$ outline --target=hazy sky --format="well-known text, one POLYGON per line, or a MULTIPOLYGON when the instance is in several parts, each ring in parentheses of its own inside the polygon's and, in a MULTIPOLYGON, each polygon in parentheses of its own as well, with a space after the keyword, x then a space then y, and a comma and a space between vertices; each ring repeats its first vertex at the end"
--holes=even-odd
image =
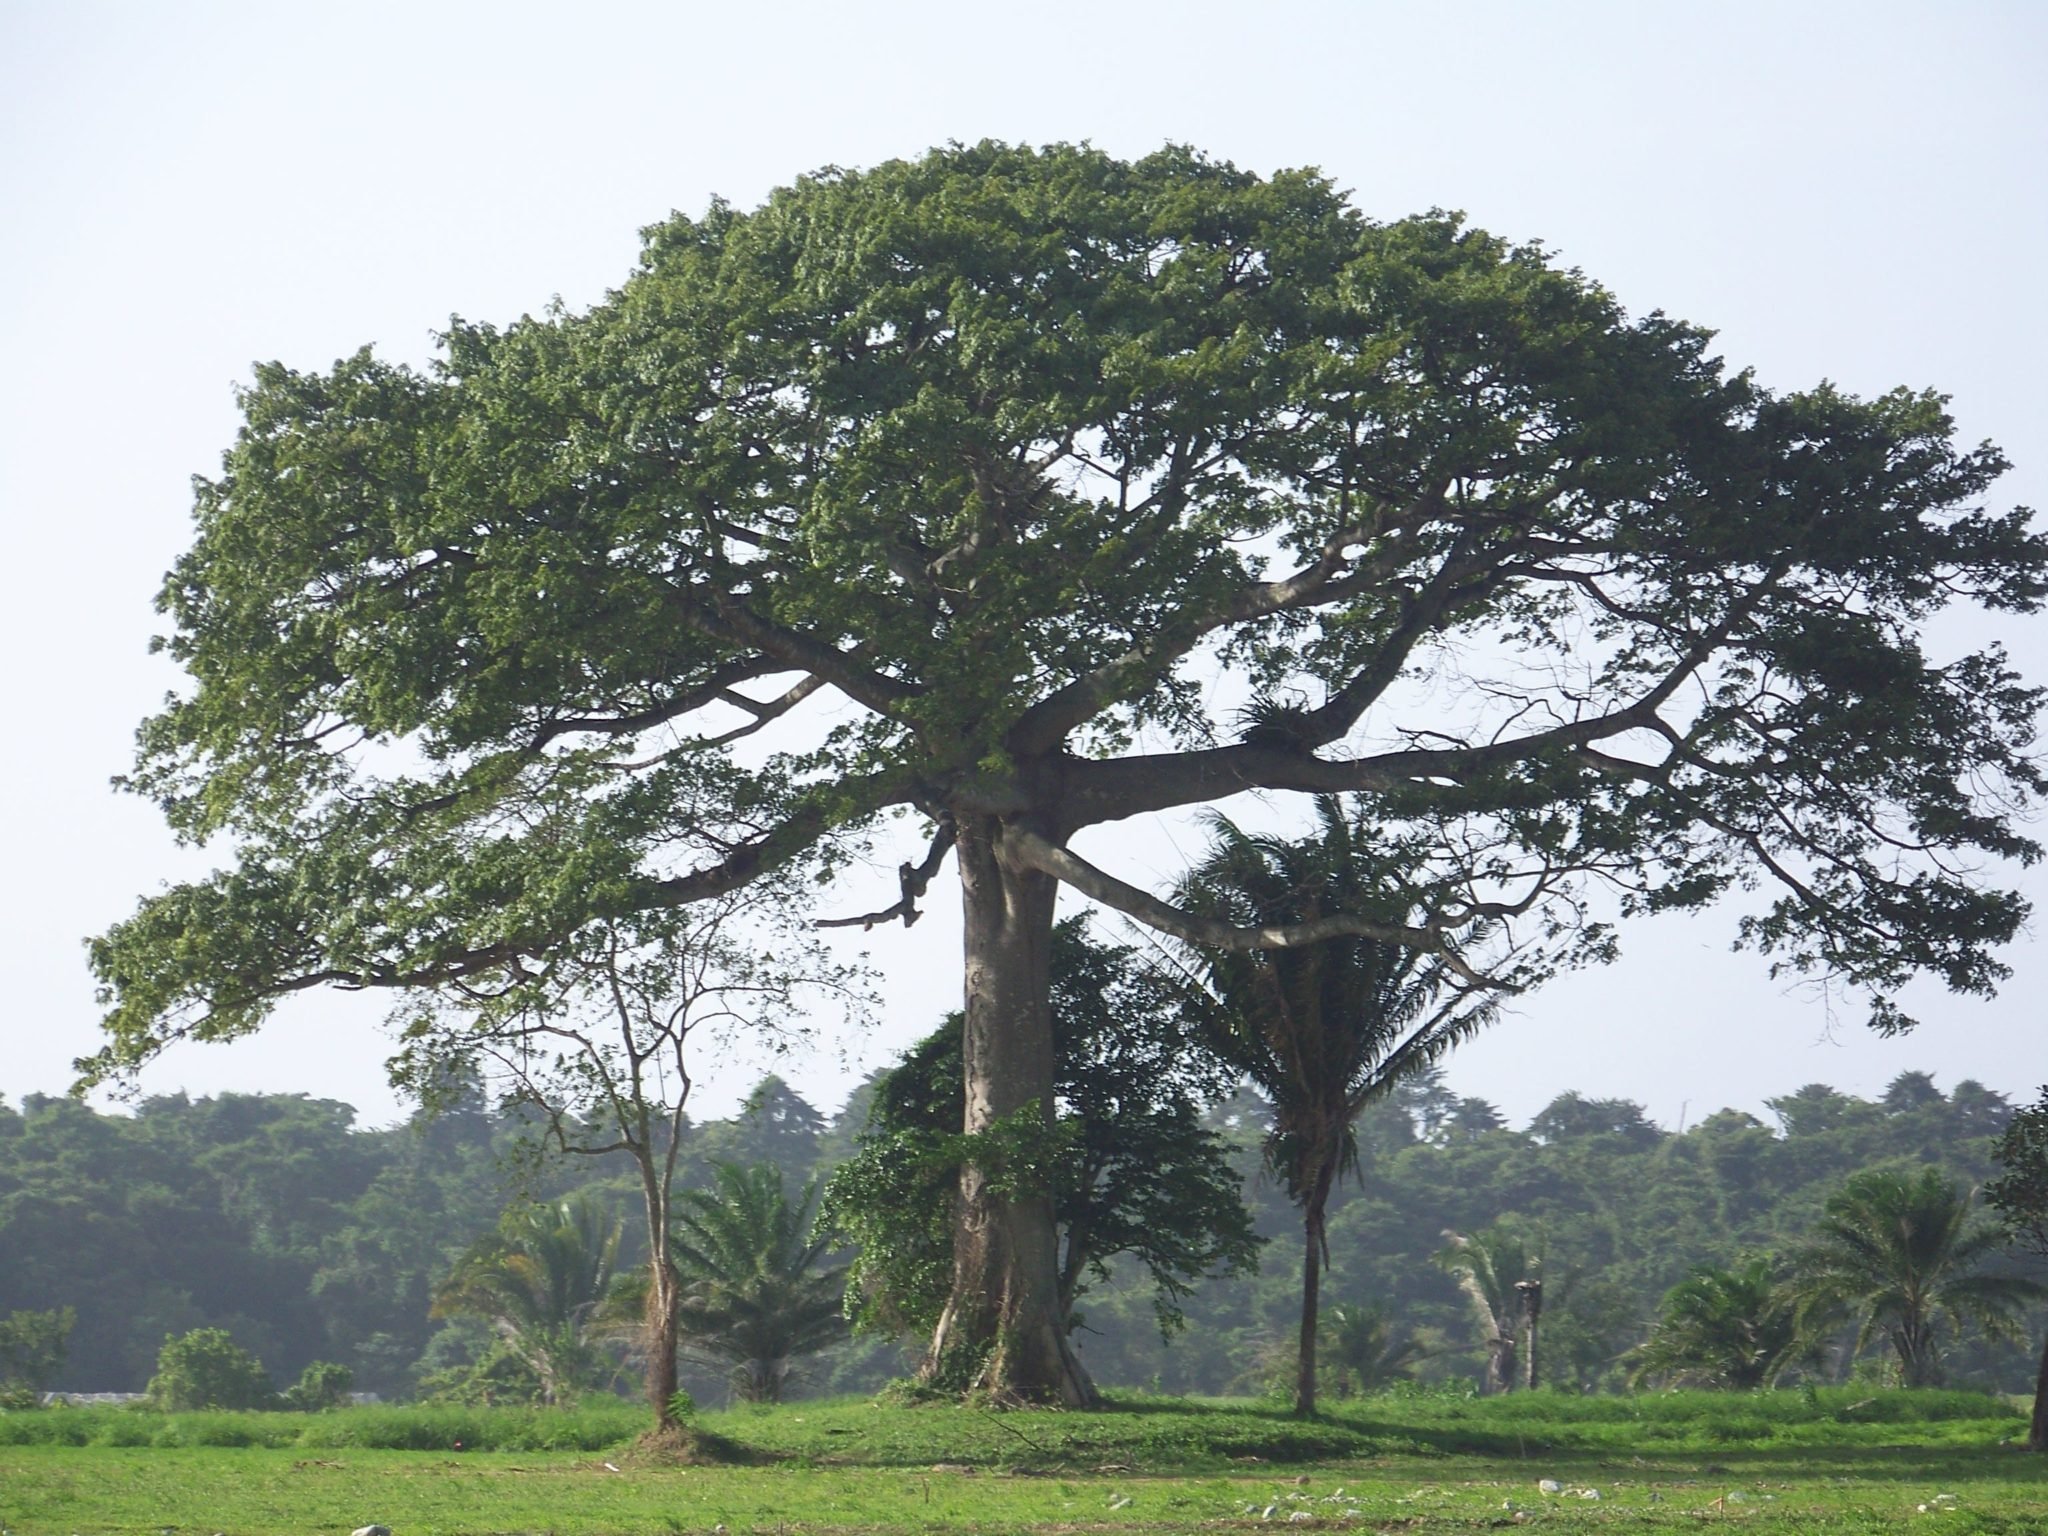
MULTIPOLYGON (((503 322, 559 297, 581 307, 626 275, 643 225, 718 195, 746 206, 805 169, 911 155, 946 139, 1088 140, 1123 156, 1182 141, 1259 171, 1318 164, 1376 217, 1451 206, 1506 236, 1539 237, 1640 311, 1658 308, 1718 329, 1724 356, 1775 386, 1935 386, 1951 394, 1964 439, 1995 439, 2017 464, 1997 500, 2041 505, 2047 480, 2048 8, 2037 4, 1504 4, 752 4, 97 4, 0 0, 0 630, 9 738, 0 754, 0 1094, 60 1091, 97 1031, 81 940, 208 858, 174 848, 149 806, 110 792, 138 721, 178 679, 146 650, 159 576, 188 540, 189 476, 214 469, 237 424, 230 391, 258 358, 317 368, 363 344, 419 362, 450 313, 503 322)), ((1914 994, 1925 1027, 1907 1041, 1877 1042, 1819 998, 1767 982, 1756 957, 1727 954, 1733 917, 1711 913, 1628 930, 1619 965, 1552 985, 1452 1061, 1451 1083, 1524 1118, 1563 1089, 1640 1099, 1665 1124, 1823 1080, 1869 1095, 1907 1066, 2027 1095, 2048 1076, 2038 939, 2015 948, 2015 979, 1993 1004, 1914 994)), ((144 1091, 296 1090, 350 1100, 374 1123, 393 1117, 372 1004, 318 1000, 291 1006, 256 1040, 173 1052, 143 1076, 144 1091)), ((780 1066, 822 1106, 958 1002, 957 919, 939 888, 923 926, 870 937, 890 1003, 883 1029, 780 1066)), ((1140 883, 1168 878, 1191 839, 1161 823, 1102 853, 1140 883)), ((1967 620, 1941 629, 1943 651, 2000 633, 2034 678, 2048 681, 2048 628, 1967 620)), ((717 1113, 762 1063, 741 1055, 702 1101, 717 1113)))

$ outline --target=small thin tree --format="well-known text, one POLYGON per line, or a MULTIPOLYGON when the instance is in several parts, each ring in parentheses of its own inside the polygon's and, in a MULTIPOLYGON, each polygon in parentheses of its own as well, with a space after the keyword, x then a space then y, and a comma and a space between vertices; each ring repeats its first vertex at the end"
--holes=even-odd
POLYGON ((505 1101, 539 1115, 542 1147, 577 1156, 626 1155, 637 1171, 649 1258, 644 1292, 646 1393, 660 1434, 681 1432, 672 1407, 678 1387, 676 1354, 682 1326, 684 1287, 668 1242, 677 1220, 675 1186, 690 1090, 689 1042, 703 1028, 750 1034, 791 1030, 805 994, 823 994, 856 1014, 866 1006, 860 971, 833 963, 813 938, 784 921, 792 894, 770 877, 728 897, 605 923, 537 972, 521 970, 512 984, 493 991, 457 984, 405 1027, 406 1045, 393 1064, 393 1077, 432 1105, 449 1084, 483 1081, 505 1101))
MULTIPOLYGON (((1429 1065, 1492 1018, 1495 1006, 1485 994, 1469 991, 1448 956, 1353 933, 1270 949, 1195 951, 1195 963, 1216 1001, 1207 1040, 1211 1051, 1247 1075, 1273 1106, 1274 1124, 1265 1144, 1266 1161, 1302 1214, 1304 1249, 1295 1410, 1304 1416, 1315 1411, 1319 1282, 1330 1261, 1324 1213, 1340 1173, 1356 1166, 1355 1120, 1364 1107, 1408 1073, 1429 1065)), ((1387 875, 1400 859, 1333 796, 1316 800, 1320 834, 1299 841, 1249 834, 1219 814, 1209 821, 1215 838, 1207 858, 1181 883, 1177 900, 1187 911, 1242 928, 1298 927, 1340 914, 1366 914, 1395 927, 1411 919, 1413 898, 1387 875)))

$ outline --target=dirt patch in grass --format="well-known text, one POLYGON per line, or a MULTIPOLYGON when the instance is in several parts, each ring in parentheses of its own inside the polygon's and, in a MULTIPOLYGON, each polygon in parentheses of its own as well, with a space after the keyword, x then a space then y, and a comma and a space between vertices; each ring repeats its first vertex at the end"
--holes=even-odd
POLYGON ((620 1459, 630 1465, 649 1467, 766 1465, 781 1459, 779 1455, 743 1445, 724 1436, 687 1424, 647 1430, 620 1453, 620 1459))

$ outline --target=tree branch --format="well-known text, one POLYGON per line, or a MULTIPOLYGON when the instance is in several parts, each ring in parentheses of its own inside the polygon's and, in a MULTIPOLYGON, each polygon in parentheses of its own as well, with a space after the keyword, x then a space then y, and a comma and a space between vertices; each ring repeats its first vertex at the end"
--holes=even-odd
POLYGON ((704 588, 704 601, 694 591, 671 589, 671 604, 687 624, 708 637, 761 653, 785 664, 781 669, 813 674, 884 718, 898 719, 902 705, 922 695, 922 688, 853 664, 851 655, 832 645, 762 618, 737 599, 720 590, 704 588))
POLYGON ((1145 641, 1055 692, 1024 712, 1005 738, 1011 750, 1020 755, 1036 755, 1053 749, 1069 734, 1113 702, 1145 687, 1165 669, 1216 629, 1247 624, 1277 614, 1335 598, 1330 583, 1354 564, 1351 549, 1385 535, 1389 526, 1407 527, 1440 511, 1447 486, 1439 482, 1395 517, 1348 524, 1327 537, 1315 561, 1279 581, 1253 583, 1232 594, 1229 600, 1175 628, 1173 634, 1145 641))
POLYGON ((937 815, 938 824, 929 850, 921 864, 914 866, 906 861, 899 865, 900 900, 889 908, 856 917, 816 920, 813 925, 818 928, 860 927, 865 931, 900 916, 906 929, 914 925, 921 915, 916 904, 942 865, 956 838, 956 825, 951 812, 941 808, 937 815))
POLYGON ((732 692, 735 685, 792 670, 780 661, 762 654, 722 664, 701 684, 647 709, 611 716, 586 715, 566 717, 546 723, 535 734, 524 751, 533 756, 560 737, 571 734, 634 735, 693 712, 715 702, 737 703, 739 697, 732 692))
POLYGON ((1256 743, 1200 750, 1068 763, 1069 804, 1062 808, 1073 828, 1201 802, 1253 789, 1324 793, 1383 791, 1432 779, 1459 783, 1547 756, 1578 752, 1600 740, 1642 728, 1670 734, 1658 712, 1750 616, 1788 568, 1782 562, 1742 594, 1712 627, 1691 637, 1663 675, 1629 705, 1525 735, 1439 748, 1412 748, 1334 763, 1303 750, 1256 743))
POLYGON ((1188 944, 1237 952, 1303 947, 1341 937, 1368 938, 1434 955, 1473 989, 1513 992, 1516 985, 1482 975, 1453 951, 1437 928, 1384 923, 1353 914, 1336 914, 1300 923, 1241 926, 1194 914, 1123 882, 1016 823, 1004 826, 1003 850, 1023 864, 1066 883, 1087 896, 1188 944))

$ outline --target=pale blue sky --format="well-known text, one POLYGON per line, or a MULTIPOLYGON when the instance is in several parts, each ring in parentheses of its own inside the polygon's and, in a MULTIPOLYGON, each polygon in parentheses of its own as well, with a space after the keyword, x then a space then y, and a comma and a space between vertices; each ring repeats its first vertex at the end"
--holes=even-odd
MULTIPOLYGON (((1659 308, 1720 329, 1723 353, 1773 385, 1937 386, 1951 393, 1965 438, 1993 437, 2017 462, 2002 501, 2048 503, 2048 308, 2040 275, 2048 239, 2048 7, 2032 4, 1051 4, 1003 9, 954 5, 102 4, 0 0, 0 646, 10 732, 0 759, 0 1092, 58 1091, 96 1031, 80 940, 197 863, 171 846, 148 806, 109 793, 135 723, 176 679, 145 651, 156 581, 187 538, 188 476, 212 468, 236 425, 230 390, 258 357, 317 367, 363 343, 418 360, 450 312, 500 321, 548 302, 589 303, 629 270, 639 226, 717 195, 748 204, 804 169, 912 154, 945 139, 1088 139, 1124 155, 1183 140, 1253 169, 1319 164, 1380 217, 1447 205, 1508 236, 1541 238, 1640 310, 1659 308)), ((1726 950, 1733 920, 1710 914, 1628 932, 1620 965, 1553 985, 1453 1062, 1452 1083, 1525 1117, 1564 1088, 1641 1099, 1665 1123, 1821 1080, 1869 1094, 1908 1065, 2025 1094, 2048 1077, 2043 958, 2031 939, 2011 956, 2019 975, 1995 1004, 1915 996, 1927 1026, 1906 1042, 1877 1042, 1726 950)), ((388 1119, 371 1008, 315 1003, 290 1007, 257 1041, 173 1053, 144 1076, 145 1091, 272 1089, 340 1096, 388 1119)), ((782 1067, 823 1105, 957 1000, 956 924, 942 905, 915 933, 872 936, 892 1004, 886 1032, 782 1067)), ((1129 879, 1166 877, 1186 836, 1160 825, 1103 850, 1129 879)), ((2037 620, 2002 631, 2036 678, 2048 679, 2048 631, 2037 620)), ((716 1110, 760 1063, 744 1062, 705 1099, 716 1110)), ((1990 632, 1958 624, 1948 645, 1990 632)))

